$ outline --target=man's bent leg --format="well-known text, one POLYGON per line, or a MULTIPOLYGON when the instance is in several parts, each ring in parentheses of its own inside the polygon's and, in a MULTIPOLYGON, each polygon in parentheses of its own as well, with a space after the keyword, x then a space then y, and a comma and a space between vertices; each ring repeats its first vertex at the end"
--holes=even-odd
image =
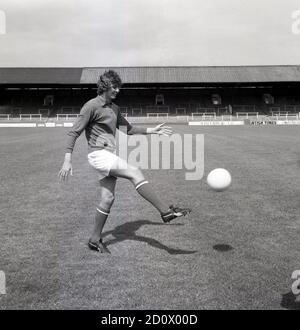
POLYGON ((116 177, 120 177, 128 179, 134 184, 136 189, 141 196, 149 202, 159 211, 164 222, 168 222, 179 217, 184 216, 191 212, 191 210, 187 208, 176 207, 172 205, 169 206, 160 199, 156 194, 152 188, 148 181, 146 181, 141 171, 138 169, 128 164, 123 160, 119 158, 114 165, 116 165, 110 170, 110 174, 116 177))
POLYGON ((160 213, 164 213, 168 211, 169 207, 167 204, 162 201, 160 197, 158 197, 152 188, 148 181, 146 181, 144 176, 139 169, 128 164, 122 159, 118 159, 116 165, 111 169, 110 174, 116 177, 120 177, 125 178, 131 181, 134 185, 137 191, 140 195, 154 206, 160 213))

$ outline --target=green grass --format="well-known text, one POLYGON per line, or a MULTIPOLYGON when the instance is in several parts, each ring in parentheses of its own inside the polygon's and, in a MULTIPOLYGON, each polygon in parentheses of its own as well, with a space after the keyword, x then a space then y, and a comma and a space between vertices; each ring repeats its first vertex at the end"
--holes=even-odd
POLYGON ((66 185, 56 179, 64 157, 64 143, 67 130, 58 128, 12 129, 0 129, 1 184, 0 235, 0 270, 5 271, 7 280, 7 294, 0 296, 0 309, 248 309, 271 309, 290 308, 282 304, 283 295, 291 291, 291 273, 299 267, 300 254, 299 245, 299 174, 300 160, 299 147, 300 129, 295 127, 192 127, 175 125, 174 130, 181 133, 205 133, 205 177, 212 168, 223 167, 231 172, 233 179, 231 187, 225 192, 217 193, 209 189, 204 180, 198 181, 185 181, 183 170, 143 171, 146 177, 165 200, 189 206, 194 210, 188 218, 176 220, 173 224, 163 224, 158 213, 137 194, 132 184, 124 180, 117 181, 116 200, 104 231, 112 255, 101 255, 88 250, 86 244, 93 226, 95 208, 98 201, 98 185, 95 174, 87 162, 85 137, 79 137, 73 159, 74 175, 66 185), (229 244, 233 249, 224 252, 213 249, 216 244, 229 244))

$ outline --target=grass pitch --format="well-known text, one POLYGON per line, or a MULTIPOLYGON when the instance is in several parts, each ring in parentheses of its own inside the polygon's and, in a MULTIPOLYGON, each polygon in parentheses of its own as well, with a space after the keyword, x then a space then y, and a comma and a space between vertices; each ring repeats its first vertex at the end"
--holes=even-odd
POLYGON ((193 127, 175 125, 174 130, 181 133, 205 133, 205 176, 215 167, 223 167, 231 171, 233 182, 230 189, 219 194, 209 189, 204 178, 200 181, 185 181, 183 170, 143 171, 146 177, 165 200, 191 207, 193 211, 189 217, 179 219, 170 224, 163 224, 158 213, 137 194, 132 184, 120 178, 116 188, 116 200, 103 233, 113 255, 102 255, 88 250, 86 244, 93 226, 95 208, 98 201, 98 185, 94 171, 87 162, 85 137, 81 136, 77 143, 73 158, 74 174, 66 185, 56 179, 64 157, 64 143, 67 130, 62 128, 0 129, 1 186, 0 233, 0 270, 5 271, 7 283, 6 295, 0 295, 0 309, 265 309, 296 308, 291 291, 291 273, 299 267, 300 254, 299 245, 299 213, 300 187, 299 182, 300 154, 299 149, 300 129, 295 127, 193 127))

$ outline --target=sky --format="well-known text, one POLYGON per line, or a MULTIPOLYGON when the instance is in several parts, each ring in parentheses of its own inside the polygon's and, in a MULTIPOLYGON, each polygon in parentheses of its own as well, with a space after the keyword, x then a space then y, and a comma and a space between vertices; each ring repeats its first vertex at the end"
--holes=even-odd
POLYGON ((252 65, 286 65, 300 64, 300 0, 294 0, 104 0, 0 0, 0 67, 92 67, 125 66, 195 66, 252 65))

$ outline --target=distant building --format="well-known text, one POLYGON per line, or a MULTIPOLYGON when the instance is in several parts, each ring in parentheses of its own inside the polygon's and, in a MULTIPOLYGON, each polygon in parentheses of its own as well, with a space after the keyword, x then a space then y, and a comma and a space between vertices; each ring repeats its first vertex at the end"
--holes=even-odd
POLYGON ((96 83, 99 75, 107 69, 113 69, 119 73, 124 84, 116 102, 122 107, 122 112, 132 115, 138 115, 157 112, 181 115, 198 112, 214 112, 218 114, 244 112, 258 112, 266 114, 277 111, 300 112, 300 66, 230 66, 226 67, 132 67, 66 68, 0 68, 0 114, 7 113, 14 115, 22 113, 40 113, 44 116, 50 116, 60 113, 78 113, 82 105, 89 99, 96 95, 96 83))

